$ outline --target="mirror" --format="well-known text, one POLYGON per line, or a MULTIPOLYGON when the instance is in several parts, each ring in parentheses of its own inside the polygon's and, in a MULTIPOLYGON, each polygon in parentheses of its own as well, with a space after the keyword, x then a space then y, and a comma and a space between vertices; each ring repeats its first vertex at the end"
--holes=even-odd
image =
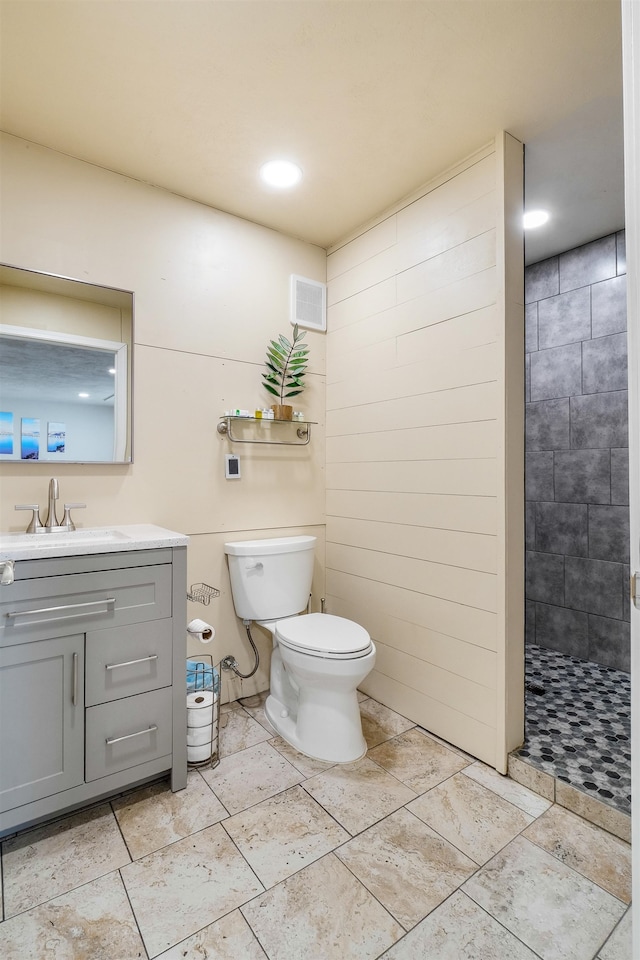
POLYGON ((131 424, 133 313, 133 293, 6 265, 0 265, 0 462, 23 462, 129 463, 132 459, 131 424))

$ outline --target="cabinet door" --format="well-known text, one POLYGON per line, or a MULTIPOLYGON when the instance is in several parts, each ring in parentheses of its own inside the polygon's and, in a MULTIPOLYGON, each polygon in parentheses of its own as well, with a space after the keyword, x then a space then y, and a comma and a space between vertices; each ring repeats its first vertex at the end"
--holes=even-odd
POLYGON ((84 665, 84 634, 77 634, 0 649, 0 811, 5 811, 78 785, 84 781, 84 708, 83 687, 84 665))

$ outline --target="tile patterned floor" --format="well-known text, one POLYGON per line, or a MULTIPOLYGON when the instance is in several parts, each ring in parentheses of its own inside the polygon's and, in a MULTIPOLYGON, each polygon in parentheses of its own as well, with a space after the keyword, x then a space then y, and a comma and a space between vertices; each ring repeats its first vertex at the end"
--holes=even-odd
POLYGON ((630 699, 630 677, 628 673, 551 651, 529 643, 526 649, 526 711, 525 744, 516 754, 528 763, 627 814, 631 806, 630 699))
POLYGON ((304 758, 275 735, 264 717, 262 696, 226 707, 221 717, 221 761, 217 769, 190 770, 187 789, 173 795, 165 781, 156 783, 2 842, 0 956, 5 960, 265 960, 610 960, 629 960, 631 954, 630 851, 627 843, 456 750, 372 699, 362 698, 361 709, 369 754, 357 763, 337 766, 304 758))

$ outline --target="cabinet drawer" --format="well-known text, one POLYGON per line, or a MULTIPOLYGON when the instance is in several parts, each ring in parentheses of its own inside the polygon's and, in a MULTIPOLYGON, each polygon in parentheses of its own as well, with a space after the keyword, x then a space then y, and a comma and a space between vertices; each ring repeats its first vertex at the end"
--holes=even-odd
POLYGON ((172 688, 168 687, 135 696, 91 707, 86 710, 85 752, 85 780, 88 782, 172 753, 172 688))
POLYGON ((123 627, 92 631, 86 633, 86 671, 85 704, 91 706, 134 695, 170 685, 172 680, 172 619, 163 619, 123 627))
POLYGON ((71 629, 75 632, 122 626, 171 616, 171 597, 172 569, 170 564, 58 576, 19 581, 2 587, 0 606, 0 645, 27 642, 69 634, 71 629))

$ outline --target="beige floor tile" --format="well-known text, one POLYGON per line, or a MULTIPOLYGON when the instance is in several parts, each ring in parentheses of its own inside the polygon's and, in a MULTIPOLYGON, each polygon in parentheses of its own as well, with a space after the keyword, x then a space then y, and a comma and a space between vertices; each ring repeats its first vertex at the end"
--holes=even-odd
POLYGON ((212 770, 204 769, 200 773, 232 815, 237 813, 302 781, 305 777, 268 743, 260 743, 237 754, 222 759, 218 767, 212 770))
POLYGON ((325 855, 350 838, 349 834, 343 829, 299 785, 294 787, 249 809, 236 815, 225 822, 225 828, 266 888, 270 887, 292 875, 303 867, 325 855))
POLYGON ((383 955, 382 960, 465 960, 538 960, 535 954, 461 892, 456 892, 398 943, 383 955))
POLYGON ((374 700, 369 698, 360 702, 360 709, 363 733, 369 749, 415 726, 415 724, 411 721, 374 700))
POLYGON ((311 777, 330 768, 336 764, 308 757, 302 754, 282 738, 278 736, 271 740, 270 744, 280 753, 307 778, 311 777))
POLYGON ((246 713, 244 709, 239 709, 226 712, 220 716, 219 746, 219 755, 223 758, 271 738, 273 734, 269 732, 259 723, 246 713))
POLYGON ((148 953, 153 957, 173 946, 247 901, 264 889, 220 825, 216 824, 191 837, 180 840, 142 859, 129 864, 120 871, 148 953))
POLYGON ((478 761, 464 768, 464 774, 479 783, 496 793, 528 814, 534 817, 538 817, 551 806, 552 801, 542 797, 523 785, 506 776, 501 775, 494 769, 478 761))
POLYGON ((464 882, 477 868, 476 864, 405 809, 401 809, 365 831, 335 851, 336 855, 407 930, 414 926, 464 882))
POLYGON ((415 798, 415 793, 366 757, 354 763, 337 765, 325 772, 305 781, 304 788, 344 827, 353 835, 360 832, 415 798))
POLYGON ((356 960, 374 960, 403 934, 403 930, 365 888, 333 854, 329 854, 242 907, 242 912, 271 960, 356 960))
POLYGON ((93 881, 0 924, 0 956, 5 960, 37 960, 47 958, 54 960, 120 960, 145 957, 144 948, 120 876, 116 871, 93 881))
POLYGON ((369 751, 368 756, 394 776, 408 785, 417 793, 422 793, 441 782, 467 765, 468 761, 435 741, 416 728, 414 728, 377 746, 369 751))
POLYGON ((629 845, 589 822, 555 804, 535 822, 523 832, 526 837, 625 903, 629 903, 631 898, 631 849, 629 845))
POLYGON ((463 891, 545 960, 591 960, 626 909, 621 902, 525 838, 518 837, 473 876, 464 886, 463 891))
POLYGON ((265 691, 249 697, 243 698, 240 702, 242 707, 250 716, 264 727, 269 733, 271 737, 278 736, 277 732, 265 715, 265 704, 269 695, 269 691, 265 691))
POLYGON ((479 864, 484 863, 532 822, 532 817, 481 785, 458 773, 408 805, 408 809, 479 864))
POLYGON ((138 859, 175 841, 190 835, 227 817, 228 813, 197 771, 192 769, 188 774, 187 788, 173 793, 168 782, 154 784, 124 796, 112 802, 117 820, 132 858, 138 859))
POLYGON ((629 909, 599 953, 597 960, 629 960, 632 956, 632 911, 629 909))
POLYGON ((417 729, 418 729, 433 740, 438 743, 467 760, 468 763, 474 763, 475 758, 458 747, 438 736, 432 732, 418 725, 417 729))
POLYGON ((10 917, 109 873, 128 863, 130 858, 110 806, 100 805, 82 811, 72 816, 21 834, 3 843, 3 865, 5 917, 10 917))
POLYGON ((156 960, 266 960, 266 956, 240 911, 236 910, 206 927, 159 956, 156 960))

